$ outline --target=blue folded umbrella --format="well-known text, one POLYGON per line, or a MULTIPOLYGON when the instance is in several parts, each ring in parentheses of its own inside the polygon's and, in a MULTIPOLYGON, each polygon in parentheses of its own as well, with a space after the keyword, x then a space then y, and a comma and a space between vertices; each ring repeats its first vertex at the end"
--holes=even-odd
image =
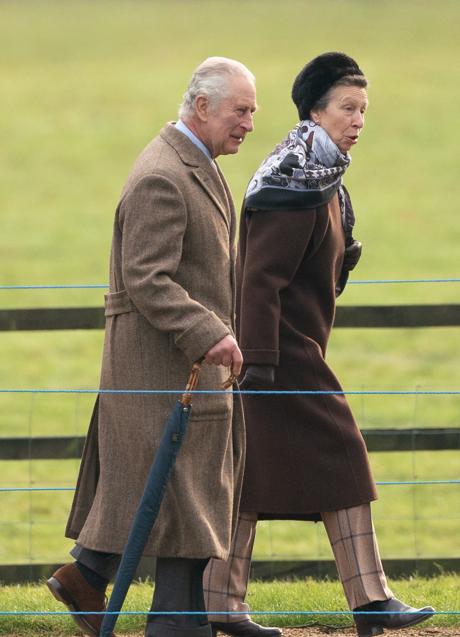
POLYGON ((191 396, 190 392, 197 386, 200 369, 200 363, 194 363, 186 390, 181 399, 176 404, 166 423, 165 428, 145 485, 144 492, 137 509, 117 573, 112 592, 100 630, 99 637, 107 637, 111 636, 131 583, 158 514, 172 469, 186 431, 191 412, 191 396))

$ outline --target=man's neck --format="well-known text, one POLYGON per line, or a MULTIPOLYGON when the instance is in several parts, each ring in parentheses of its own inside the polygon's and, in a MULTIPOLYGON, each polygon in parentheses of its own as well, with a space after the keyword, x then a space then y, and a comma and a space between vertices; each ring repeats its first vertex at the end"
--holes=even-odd
POLYGON ((211 159, 215 159, 214 158, 212 151, 204 139, 199 126, 193 118, 181 118, 182 123, 192 132, 195 136, 207 149, 210 155, 211 159))

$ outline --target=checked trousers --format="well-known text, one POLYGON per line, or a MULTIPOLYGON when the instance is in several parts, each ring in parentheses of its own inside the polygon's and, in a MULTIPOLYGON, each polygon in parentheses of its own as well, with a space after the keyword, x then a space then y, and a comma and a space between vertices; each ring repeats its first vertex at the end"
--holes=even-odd
MULTIPOLYGON (((359 506, 341 510, 321 513, 322 518, 333 552, 338 572, 350 610, 373 601, 390 599, 393 595, 387 584, 380 557, 369 504, 364 504, 359 506)), ((241 512, 239 518, 228 561, 211 559, 204 573, 204 595, 210 621, 233 622, 249 619, 249 607, 245 600, 248 583, 252 553, 256 530, 257 514, 241 512), (230 615, 213 615, 213 611, 238 613, 230 615)))

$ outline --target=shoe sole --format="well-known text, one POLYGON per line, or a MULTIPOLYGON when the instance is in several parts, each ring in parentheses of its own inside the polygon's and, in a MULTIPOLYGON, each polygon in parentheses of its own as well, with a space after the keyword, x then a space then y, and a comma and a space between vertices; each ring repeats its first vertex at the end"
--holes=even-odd
POLYGON ((81 630, 92 637, 99 637, 99 631, 97 631, 85 620, 84 616, 75 613, 81 612, 81 610, 74 602, 65 589, 55 577, 50 577, 46 583, 48 588, 56 600, 64 604, 71 612, 72 618, 81 630))

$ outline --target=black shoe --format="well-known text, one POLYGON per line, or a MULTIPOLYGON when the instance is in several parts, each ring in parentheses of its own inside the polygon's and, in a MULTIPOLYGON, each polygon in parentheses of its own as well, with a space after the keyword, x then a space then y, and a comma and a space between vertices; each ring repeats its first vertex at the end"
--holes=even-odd
POLYGON ((282 634, 282 630, 276 627, 264 627, 248 619, 236 622, 210 622, 212 630, 212 636, 215 637, 218 631, 225 633, 234 637, 278 637, 282 634))
POLYGON ((428 606, 418 609, 413 608, 394 598, 382 601, 375 601, 365 605, 355 608, 353 612, 385 612, 390 614, 383 614, 355 615, 354 619, 357 630, 358 637, 374 637, 382 634, 384 628, 391 629, 399 629, 409 627, 424 621, 433 615, 435 611, 433 607, 428 606))

